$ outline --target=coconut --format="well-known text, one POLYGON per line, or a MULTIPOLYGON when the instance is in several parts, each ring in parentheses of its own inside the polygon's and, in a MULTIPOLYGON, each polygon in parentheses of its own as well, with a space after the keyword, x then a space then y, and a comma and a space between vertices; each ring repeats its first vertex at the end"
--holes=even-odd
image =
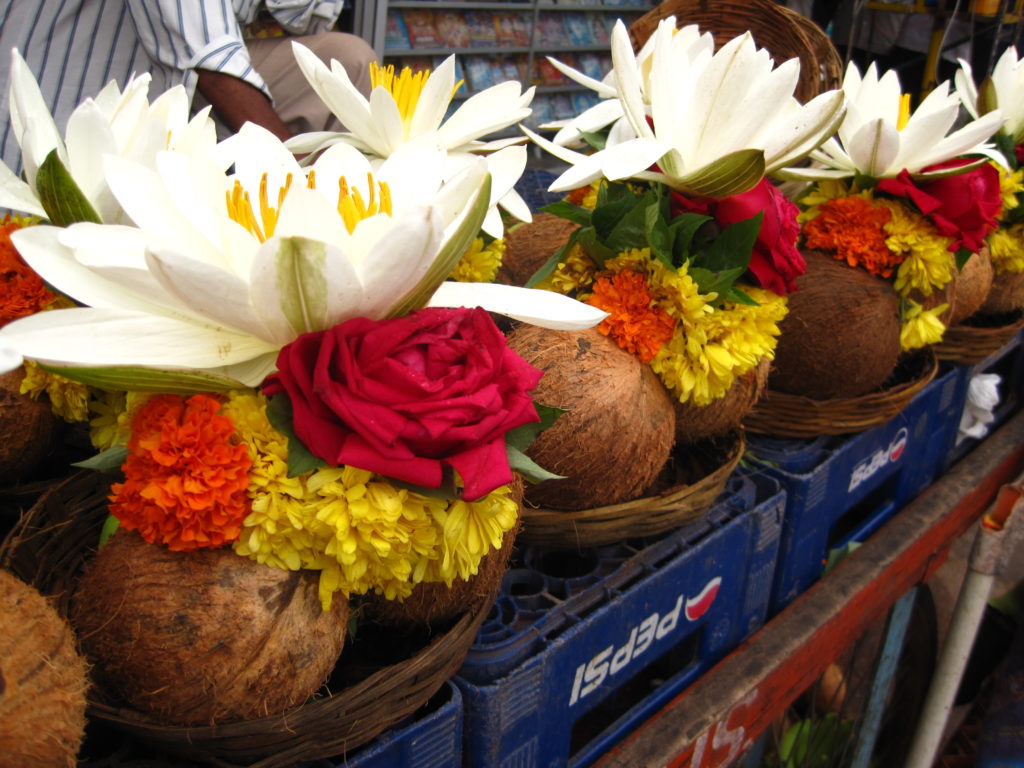
POLYGON ((988 296, 993 283, 994 271, 987 247, 977 253, 972 254, 962 269, 955 276, 952 282, 954 300, 950 309, 948 325, 957 325, 980 310, 988 296))
POLYGON ((669 394, 650 368, 594 329, 575 332, 552 331, 524 325, 509 336, 508 345, 529 362, 546 371, 533 396, 537 403, 569 410, 526 451, 532 459, 547 470, 567 477, 527 486, 525 499, 533 505, 559 509, 584 509, 635 499, 652 483, 667 460, 674 441, 675 414, 669 394))
POLYGON ((20 393, 20 386, 24 377, 24 368, 19 368, 0 376, 0 484, 7 485, 16 482, 37 468, 53 448, 57 433, 57 422, 46 399, 36 400, 20 393))
POLYGON ((752 370, 737 378, 725 395, 704 406, 697 406, 691 403, 675 402, 676 422, 676 444, 692 444, 707 438, 724 435, 737 429, 746 415, 753 407, 765 389, 770 369, 770 360, 766 357, 752 370))
MULTIPOLYGON (((519 525, 518 520, 516 525, 504 535, 500 549, 491 551, 480 560, 477 573, 468 580, 456 578, 450 587, 442 583, 421 583, 416 585, 411 594, 403 600, 387 600, 376 594, 370 595, 363 604, 365 615, 370 619, 386 627, 436 629, 483 601, 491 602, 496 598, 512 552, 519 525)), ((513 487, 515 499, 521 504, 523 491, 523 481, 517 478, 513 487)))
POLYGON ((74 634, 68 624, 36 589, 25 584, 6 571, 0 571, 0 757, 2 765, 21 768, 74 766, 83 739, 85 724, 87 669, 85 662, 76 649, 74 634))
POLYGON ((522 223, 508 229, 505 236, 506 248, 496 280, 499 283, 523 287, 538 269, 546 263, 556 251, 564 245, 578 225, 566 219, 547 213, 536 213, 531 222, 522 223))
POLYGON ((894 370, 901 351, 900 336, 899 297, 888 282, 861 269, 851 267, 824 252, 806 251, 807 271, 797 279, 797 291, 789 296, 789 313, 780 325, 781 333, 769 377, 769 389, 820 399, 859 396, 879 388, 894 370))
POLYGON ((348 612, 347 600, 335 594, 331 610, 324 613, 318 599, 317 574, 306 571, 294 572, 263 565, 224 549, 178 553, 144 541, 137 533, 120 529, 90 562, 73 596, 71 617, 88 659, 96 665, 95 680, 104 691, 163 722, 184 725, 209 724, 274 715, 303 702, 319 688, 334 667, 344 644, 348 612))
POLYGON ((986 299, 980 310, 983 314, 997 315, 1008 314, 1024 308, 1024 273, 1002 272, 994 277, 992 286, 986 299))

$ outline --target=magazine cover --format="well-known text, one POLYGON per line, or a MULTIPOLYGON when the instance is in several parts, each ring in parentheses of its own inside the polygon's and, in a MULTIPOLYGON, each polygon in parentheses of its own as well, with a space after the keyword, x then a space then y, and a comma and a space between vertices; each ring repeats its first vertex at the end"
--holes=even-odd
POLYGON ((464 22, 461 13, 452 11, 438 11, 435 16, 435 26, 444 44, 451 48, 465 48, 470 46, 469 30, 464 22))
POLYGON ((587 21, 590 26, 593 44, 600 45, 610 44, 610 36, 608 28, 602 14, 593 13, 587 15, 587 21))
POLYGON ((493 17, 497 40, 497 45, 505 47, 528 47, 530 43, 529 32, 525 21, 521 14, 507 13, 496 13, 493 17))
POLYGON ((572 97, 572 108, 574 114, 579 114, 596 105, 599 100, 597 96, 594 92, 588 90, 586 91, 573 92, 572 97))
POLYGON ((492 14, 484 11, 469 11, 462 14, 468 29, 469 42, 471 47, 494 47, 497 43, 497 37, 492 14))
POLYGON ((437 48, 443 46, 443 42, 434 24, 433 11, 428 10, 406 9, 403 14, 410 42, 413 48, 437 48))
POLYGON ((538 19, 538 32, 541 45, 550 47, 555 46, 563 46, 568 45, 568 38, 562 23, 561 15, 556 13, 541 13, 538 19))
POLYGON ((566 81, 561 72, 552 65, 546 57, 534 59, 535 71, 533 83, 539 85, 563 85, 566 81))
POLYGON ((401 11, 397 10, 392 10, 387 13, 385 36, 385 48, 410 48, 410 42, 405 22, 401 11))
POLYGON ((485 89, 495 84, 493 76, 490 57, 482 56, 466 56, 464 64, 466 75, 471 90, 478 91, 485 89))
POLYGON ((593 45, 598 42, 594 38, 592 24, 583 13, 566 13, 563 19, 563 26, 566 32, 570 45, 580 46, 593 45))
POLYGON ((526 122, 535 127, 550 122, 554 119, 550 100, 547 95, 539 95, 533 99, 531 105, 532 113, 526 122))
POLYGON ((552 95, 552 106, 553 118, 556 120, 573 118, 576 114, 573 109, 572 99, 568 93, 557 93, 552 95))
POLYGON ((578 55, 579 66, 578 69, 586 75, 596 80, 602 80, 606 72, 601 56, 597 53, 585 52, 578 55))

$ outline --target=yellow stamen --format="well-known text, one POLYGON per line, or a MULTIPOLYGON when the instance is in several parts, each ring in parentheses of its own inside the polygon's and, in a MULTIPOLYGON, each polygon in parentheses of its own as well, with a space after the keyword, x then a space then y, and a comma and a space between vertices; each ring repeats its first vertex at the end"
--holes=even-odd
POLYGON ((430 70, 421 70, 414 73, 409 67, 404 67, 396 77, 394 65, 381 66, 371 62, 370 67, 371 88, 384 87, 392 96, 398 108, 406 133, 410 125, 415 109, 426 82, 430 74, 430 70))
POLYGON ((244 190, 240 182, 236 179, 232 190, 226 193, 227 210, 230 218, 243 226, 262 243, 273 236, 278 218, 278 214, 292 182, 292 174, 288 173, 284 186, 278 190, 277 208, 270 206, 267 187, 268 178, 265 172, 260 181, 259 202, 260 219, 257 220, 249 193, 244 190))
POLYGON ((343 177, 338 177, 339 193, 337 209, 349 233, 353 233, 359 221, 381 213, 392 215, 392 202, 389 188, 386 182, 376 182, 372 175, 367 173, 369 201, 365 201, 358 189, 349 187, 347 180, 343 177))
POLYGON ((897 121, 897 130, 900 131, 906 126, 909 121, 911 113, 911 93, 903 93, 900 98, 899 113, 897 121))

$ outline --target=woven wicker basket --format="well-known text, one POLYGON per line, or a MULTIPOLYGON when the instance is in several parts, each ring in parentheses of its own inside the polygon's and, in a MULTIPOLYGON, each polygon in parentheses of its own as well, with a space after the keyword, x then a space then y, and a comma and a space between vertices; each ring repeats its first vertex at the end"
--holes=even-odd
MULTIPOLYGON (((284 767, 301 761, 341 755, 365 743, 420 708, 458 670, 496 596, 492 594, 472 605, 447 629, 413 648, 402 661, 355 672, 343 662, 335 672, 335 679, 356 678, 350 682, 329 682, 327 694, 277 716, 207 727, 174 727, 148 721, 139 713, 90 698, 88 720, 126 732, 151 749, 223 766, 284 767)), ((91 550, 87 542, 94 542, 107 512, 107 480, 95 473, 78 473, 52 487, 26 514, 0 547, 0 565, 53 597, 61 614, 66 615, 71 588, 91 550)))
POLYGON ((828 36, 812 21, 770 0, 668 0, 658 5, 634 22, 629 30, 635 48, 639 49, 654 31, 661 20, 674 14, 678 26, 697 24, 702 30, 711 32, 718 47, 749 30, 757 45, 768 50, 777 65, 793 57, 800 60, 800 77, 795 94, 798 100, 805 103, 821 93, 839 87, 842 81, 842 60, 828 36))
POLYGON ((981 361, 1004 347, 1024 326, 1024 311, 1019 310, 1014 313, 996 318, 983 318, 974 316, 963 323, 947 329, 944 334, 942 342, 933 347, 939 360, 970 365, 981 361))
POLYGON ((658 486, 668 486, 653 495, 618 504, 582 510, 559 510, 523 507, 523 526, 518 540, 527 544, 541 544, 572 548, 595 547, 663 533, 699 519, 721 493, 744 452, 745 444, 741 431, 725 437, 705 441, 689 447, 671 460, 658 486), (682 483, 677 482, 679 476, 701 477, 696 482, 682 483))
POLYGON ((930 348, 904 358, 882 390, 858 397, 820 400, 768 390, 744 420, 744 427, 751 432, 786 437, 812 437, 860 432, 889 421, 901 412, 920 391, 932 381, 938 369, 938 360, 930 348))

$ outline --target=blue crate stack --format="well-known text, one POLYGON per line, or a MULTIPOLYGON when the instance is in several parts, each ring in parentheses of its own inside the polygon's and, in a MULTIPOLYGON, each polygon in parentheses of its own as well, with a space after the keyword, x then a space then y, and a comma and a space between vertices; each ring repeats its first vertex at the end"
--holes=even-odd
POLYGON ((762 625, 767 615, 771 575, 775 569, 785 496, 777 481, 762 474, 734 475, 730 488, 702 520, 661 537, 590 550, 560 551, 545 547, 526 548, 506 578, 501 597, 456 679, 465 700, 465 765, 514 766, 585 766, 594 760, 762 625))

